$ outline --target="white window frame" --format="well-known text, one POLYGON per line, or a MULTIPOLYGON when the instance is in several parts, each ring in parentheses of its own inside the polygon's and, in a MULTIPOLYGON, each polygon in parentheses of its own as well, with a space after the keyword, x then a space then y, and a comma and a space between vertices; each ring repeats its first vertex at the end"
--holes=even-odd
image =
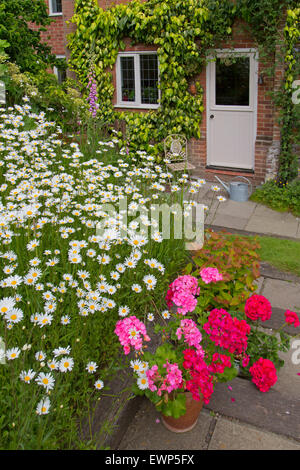
POLYGON ((253 74, 251 72, 253 69, 255 73, 255 77, 258 77, 258 53, 256 49, 250 48, 237 48, 235 49, 221 50, 217 50, 216 58, 227 58, 248 57, 250 61, 249 90, 249 106, 221 105, 216 105, 215 84, 216 73, 215 72, 216 64, 216 60, 212 61, 211 68, 211 75, 207 81, 210 100, 210 110, 221 110, 228 111, 229 109, 239 111, 256 111, 257 95, 257 87, 255 86, 253 74))
POLYGON ((63 12, 53 12, 53 8, 51 7, 53 7, 52 0, 49 0, 49 16, 62 16, 63 14, 63 12))
MULTIPOLYGON (((55 66, 53 66, 53 72, 54 74, 57 78, 58 80, 58 68, 55 66)), ((59 59, 66 59, 66 56, 64 55, 56 55, 56 58, 59 59)))
MULTIPOLYGON (((151 109, 158 109, 160 105, 161 92, 158 87, 158 104, 153 104, 141 103, 141 95, 140 72, 140 55, 149 55, 153 54, 157 56, 157 51, 139 51, 137 52, 120 52, 117 57, 116 66, 116 80, 117 102, 114 107, 123 108, 128 108, 151 109), (122 94, 121 71, 121 57, 134 57, 135 84, 135 101, 122 101, 122 94)), ((159 68, 159 63, 158 66, 158 83, 160 79, 159 68)))

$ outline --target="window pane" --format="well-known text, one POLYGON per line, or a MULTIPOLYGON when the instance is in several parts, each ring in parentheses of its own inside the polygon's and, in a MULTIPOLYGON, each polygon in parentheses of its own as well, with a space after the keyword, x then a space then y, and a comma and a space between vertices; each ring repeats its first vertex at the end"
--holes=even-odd
POLYGON ((134 61, 134 57, 121 57, 120 61, 121 65, 121 89, 122 101, 126 101, 133 102, 135 101, 135 80, 134 61))
POLYGON ((58 69, 57 72, 57 77, 59 84, 63 83, 66 79, 67 77, 66 70, 60 69, 58 69))
POLYGON ((148 55, 144 54, 140 55, 141 93, 141 102, 144 104, 157 104, 159 96, 158 87, 158 62, 156 54, 150 54, 148 55))
POLYGON ((51 0, 52 2, 52 12, 55 13, 61 13, 62 11, 62 0, 51 0))
POLYGON ((226 63, 226 58, 222 60, 219 57, 216 62, 216 105, 247 106, 249 106, 249 83, 250 61, 249 57, 242 57, 238 58, 234 58, 234 63, 231 63, 230 57, 226 63))

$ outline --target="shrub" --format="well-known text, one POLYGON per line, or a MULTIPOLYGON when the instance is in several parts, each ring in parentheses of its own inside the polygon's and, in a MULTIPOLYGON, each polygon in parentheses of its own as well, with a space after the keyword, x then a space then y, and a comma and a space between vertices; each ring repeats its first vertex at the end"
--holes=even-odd
POLYGON ((265 205, 275 210, 282 211, 289 211, 298 217, 300 214, 300 180, 295 180, 291 183, 281 184, 278 185, 276 181, 272 180, 267 182, 263 185, 255 190, 251 197, 251 200, 265 205))
POLYGON ((255 289, 254 281, 260 276, 259 263, 259 256, 257 252, 259 245, 255 237, 251 240, 240 236, 234 236, 223 231, 218 233, 208 230, 203 248, 195 253, 192 258, 192 263, 188 264, 185 270, 185 274, 191 274, 199 280, 200 292, 197 308, 199 312, 203 312, 213 308, 217 308, 221 306, 230 310, 235 310, 242 309, 246 300, 255 289), (201 271, 207 268, 217 268, 223 277, 223 280, 216 283, 214 282, 207 284, 201 278, 201 271))

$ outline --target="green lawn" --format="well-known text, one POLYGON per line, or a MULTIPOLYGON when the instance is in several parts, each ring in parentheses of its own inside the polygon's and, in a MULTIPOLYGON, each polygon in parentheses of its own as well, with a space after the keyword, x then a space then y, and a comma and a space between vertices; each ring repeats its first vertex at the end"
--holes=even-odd
POLYGON ((261 246, 260 252, 261 260, 267 262, 277 268, 281 270, 290 272, 300 276, 300 241, 287 240, 269 237, 257 237, 261 246))

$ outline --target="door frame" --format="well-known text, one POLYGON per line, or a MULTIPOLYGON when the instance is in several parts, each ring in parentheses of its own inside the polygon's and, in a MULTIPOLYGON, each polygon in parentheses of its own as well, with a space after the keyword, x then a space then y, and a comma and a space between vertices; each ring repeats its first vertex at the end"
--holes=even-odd
MULTIPOLYGON (((245 111, 245 112, 249 111, 253 112, 253 130, 254 128, 252 147, 252 166, 249 170, 254 170, 255 164, 255 143, 257 135, 257 119, 258 97, 258 70, 259 64, 258 60, 259 56, 257 48, 236 48, 230 49, 226 48, 216 50, 216 55, 208 57, 208 61, 206 68, 206 141, 207 147, 206 164, 207 168, 211 165, 210 161, 211 157, 210 140, 210 120, 209 116, 212 109, 215 111, 222 110, 228 110, 229 107, 233 111, 235 110, 240 112, 245 111), (210 106, 210 101, 212 96, 212 92, 211 88, 212 84, 211 76, 212 70, 211 63, 216 61, 215 59, 219 57, 224 57, 237 56, 235 55, 246 56, 250 56, 250 82, 249 86, 250 100, 249 107, 233 106, 228 105, 226 106, 216 105, 212 108, 210 106), (251 73, 251 62, 254 69, 254 74, 251 73)), ((228 167, 228 170, 234 171, 235 168, 228 167)), ((240 169, 244 171, 246 169, 240 169)))

